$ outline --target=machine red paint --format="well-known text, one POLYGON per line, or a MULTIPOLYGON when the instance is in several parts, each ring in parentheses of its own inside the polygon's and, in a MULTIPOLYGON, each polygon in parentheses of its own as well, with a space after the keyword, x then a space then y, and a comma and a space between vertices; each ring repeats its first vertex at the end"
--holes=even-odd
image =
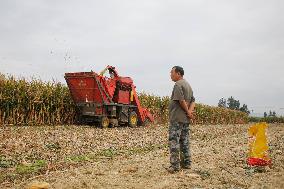
POLYGON ((140 102, 137 95, 135 86, 132 79, 129 77, 120 77, 115 69, 115 67, 107 66, 100 74, 93 72, 86 72, 66 73, 65 78, 69 88, 72 97, 79 111, 80 117, 82 122, 100 122, 103 128, 110 125, 117 126, 121 124, 128 124, 131 126, 141 125, 150 122, 154 121, 153 117, 149 111, 141 106, 140 102), (105 77, 104 73, 109 71, 110 77, 105 77))

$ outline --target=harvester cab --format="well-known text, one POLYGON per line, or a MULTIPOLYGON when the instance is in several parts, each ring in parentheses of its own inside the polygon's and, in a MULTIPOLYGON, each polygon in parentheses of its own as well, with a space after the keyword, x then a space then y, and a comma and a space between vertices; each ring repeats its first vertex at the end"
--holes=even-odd
POLYGON ((79 119, 81 123, 92 123, 97 122, 103 127, 124 125, 126 124, 132 127, 136 127, 138 125, 146 125, 154 121, 153 117, 149 111, 141 106, 136 90, 136 86, 133 84, 133 80, 129 77, 120 77, 114 66, 107 66, 102 72, 98 73, 92 71, 90 72, 86 72, 66 73, 65 78, 71 94, 71 96, 78 109, 79 119), (105 76, 108 71, 109 77, 105 76))

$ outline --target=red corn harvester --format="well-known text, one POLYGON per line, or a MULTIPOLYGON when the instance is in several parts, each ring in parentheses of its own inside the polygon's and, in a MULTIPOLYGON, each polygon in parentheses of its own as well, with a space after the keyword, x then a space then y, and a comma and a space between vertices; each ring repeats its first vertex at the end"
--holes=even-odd
POLYGON ((141 105, 136 92, 136 87, 133 83, 133 80, 129 77, 120 77, 114 67, 108 66, 99 74, 92 72, 87 72, 65 73, 65 79, 69 88, 72 98, 78 109, 80 123, 99 123, 101 127, 105 128, 110 126, 128 125, 135 128, 138 125, 146 125, 154 121, 153 117, 149 111, 141 106, 141 105), (108 70, 109 77, 104 76, 108 70))

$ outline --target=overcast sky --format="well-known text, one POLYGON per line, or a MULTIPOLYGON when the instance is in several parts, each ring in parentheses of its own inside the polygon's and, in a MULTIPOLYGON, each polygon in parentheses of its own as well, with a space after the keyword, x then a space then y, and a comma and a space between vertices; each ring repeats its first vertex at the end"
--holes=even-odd
POLYGON ((65 72, 87 71, 91 70, 100 71, 107 65, 114 65, 122 76, 131 76, 134 80, 138 90, 163 96, 171 93, 173 84, 170 80, 169 71, 175 65, 179 65, 185 68, 185 77, 191 84, 198 102, 211 105, 217 105, 219 99, 223 97, 227 98, 232 95, 242 103, 246 103, 254 112, 263 114, 264 111, 274 110, 279 114, 284 114, 284 45, 284 0, 154 0, 88 0, 82 1, 60 0, 0 0, 0 72, 30 78, 34 76, 46 80, 54 79, 65 83, 63 76, 65 72))

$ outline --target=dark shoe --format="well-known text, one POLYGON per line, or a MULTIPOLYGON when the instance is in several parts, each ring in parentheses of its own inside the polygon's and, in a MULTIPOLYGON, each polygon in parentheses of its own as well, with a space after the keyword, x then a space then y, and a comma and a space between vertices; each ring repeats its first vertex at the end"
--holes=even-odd
POLYGON ((171 166, 168 168, 166 168, 168 172, 172 174, 180 171, 180 170, 181 169, 177 168, 171 166))

